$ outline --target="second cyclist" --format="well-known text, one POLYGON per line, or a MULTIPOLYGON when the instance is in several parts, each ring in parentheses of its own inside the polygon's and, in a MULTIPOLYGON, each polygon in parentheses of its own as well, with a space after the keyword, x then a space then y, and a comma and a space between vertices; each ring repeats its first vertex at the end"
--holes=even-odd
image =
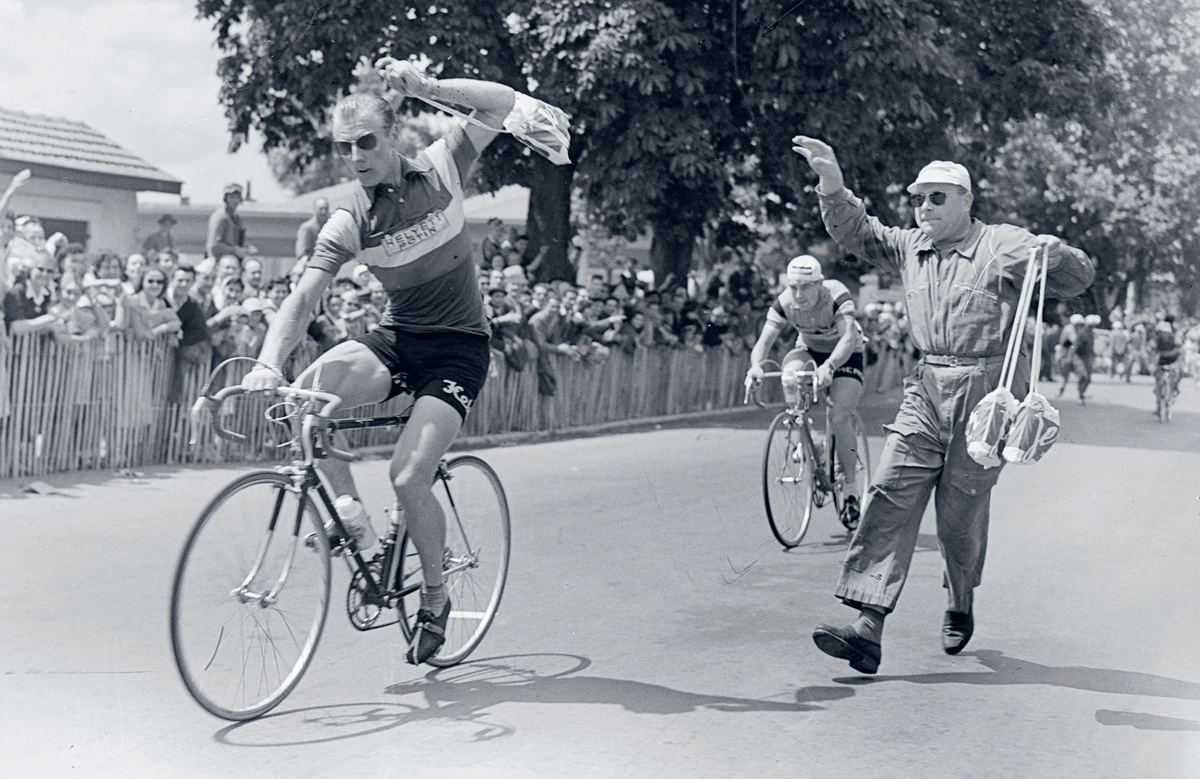
MULTIPOLYGON (((825 279, 819 260, 809 255, 802 255, 790 260, 786 272, 786 287, 768 311, 766 323, 751 353, 751 366, 747 373, 747 382, 759 382, 765 373, 761 365, 780 334, 789 323, 799 334, 794 348, 782 360, 782 382, 786 400, 791 406, 797 402, 799 390, 798 373, 810 359, 815 363, 817 389, 829 387, 829 417, 834 438, 836 459, 843 465, 857 462, 857 441, 852 418, 862 393, 864 362, 864 340, 856 319, 855 303, 847 287, 839 281, 825 279)), ((849 528, 853 528, 858 518, 862 486, 854 483, 847 491, 844 514, 840 519, 849 528)))

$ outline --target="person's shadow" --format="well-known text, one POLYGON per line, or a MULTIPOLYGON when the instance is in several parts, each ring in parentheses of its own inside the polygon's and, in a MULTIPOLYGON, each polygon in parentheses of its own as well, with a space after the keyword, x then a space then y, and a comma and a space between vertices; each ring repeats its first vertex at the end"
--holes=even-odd
POLYGON ((782 700, 745 698, 695 693, 644 682, 578 674, 592 663, 585 658, 566 655, 521 655, 482 659, 451 668, 432 672, 421 679, 389 686, 386 691, 394 695, 422 694, 431 708, 437 708, 444 716, 469 715, 503 703, 523 702, 530 703, 599 704, 615 705, 634 713, 665 714, 689 713, 704 708, 729 713, 767 712, 810 712, 824 709, 815 702, 852 697, 851 689, 831 687, 808 688, 781 694, 782 700), (547 657, 570 658, 576 661, 572 668, 554 673, 539 669, 536 661, 547 657))
POLYGON ((731 714, 758 712, 802 713, 825 710, 819 703, 853 697, 853 688, 827 686, 785 690, 769 698, 746 698, 695 693, 632 680, 578 675, 592 664, 587 658, 564 654, 531 654, 478 659, 449 668, 430 671, 424 677, 388 686, 384 691, 397 701, 340 703, 274 712, 252 721, 226 726, 213 735, 217 742, 239 746, 274 747, 328 742, 356 738, 420 722, 437 721, 468 728, 471 740, 487 741, 513 736, 516 727, 492 720, 490 711, 499 704, 518 702, 552 704, 609 704, 634 713, 676 714, 705 709, 731 714))
MULTIPOLYGON (((973 672, 952 672, 914 675, 884 675, 869 677, 861 676, 836 678, 835 682, 861 686, 898 681, 920 684, 1031 685, 1043 685, 1103 693, 1200 701, 1200 684, 1146 673, 1077 666, 1049 666, 1006 656, 997 650, 981 650, 962 653, 962 657, 974 657, 989 670, 973 672)), ((1127 726, 1148 730, 1200 731, 1200 723, 1191 721, 1135 712, 1123 712, 1101 709, 1096 712, 1097 723, 1110 726, 1127 726)))

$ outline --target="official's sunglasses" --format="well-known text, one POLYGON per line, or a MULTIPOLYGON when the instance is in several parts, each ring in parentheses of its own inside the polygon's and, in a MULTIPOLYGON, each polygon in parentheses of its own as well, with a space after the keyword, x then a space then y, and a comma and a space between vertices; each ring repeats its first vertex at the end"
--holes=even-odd
MULTIPOLYGON (((945 204, 947 197, 947 192, 936 191, 929 194, 928 198, 933 205, 937 206, 941 206, 945 204)), ((909 195, 910 204, 915 208, 919 208, 923 206, 926 199, 926 195, 922 193, 913 193, 909 195)))
POLYGON ((368 133, 351 142, 339 141, 334 141, 334 146, 335 150, 339 155, 349 157, 352 153, 352 148, 356 145, 360 149, 364 151, 369 151, 375 148, 378 142, 377 136, 373 133, 368 133))

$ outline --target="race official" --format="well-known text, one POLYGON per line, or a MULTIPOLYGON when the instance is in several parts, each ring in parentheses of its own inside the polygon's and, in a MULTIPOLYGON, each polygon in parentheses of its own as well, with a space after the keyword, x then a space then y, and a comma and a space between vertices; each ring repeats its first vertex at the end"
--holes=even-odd
MULTIPOLYGON (((935 161, 923 168, 908 190, 917 221, 917 228, 888 227, 867 213, 862 201, 847 189, 834 150, 821 140, 797 135, 792 144, 819 177, 817 191, 825 227, 842 249, 898 276, 902 280, 911 337, 923 356, 907 380, 899 413, 888 432, 878 469, 865 499, 860 524, 853 536, 835 592, 844 603, 860 611, 858 620, 846 627, 819 626, 812 636, 819 649, 864 673, 876 673, 880 660, 884 617, 894 609, 905 582, 925 508, 934 495, 948 604, 941 633, 944 652, 955 655, 965 647, 974 630, 973 593, 980 583, 987 541, 991 491, 1002 469, 983 467, 968 456, 964 431, 972 409, 985 394, 997 387, 1003 358, 1031 249, 1049 248, 1047 296, 1062 299, 1078 296, 1093 282, 1094 266, 1085 254, 1048 235, 1035 235, 1015 225, 987 225, 971 217, 972 181, 966 168, 953 162, 935 161)), ((1025 392, 1026 373, 1013 389, 1019 399, 1025 392)))

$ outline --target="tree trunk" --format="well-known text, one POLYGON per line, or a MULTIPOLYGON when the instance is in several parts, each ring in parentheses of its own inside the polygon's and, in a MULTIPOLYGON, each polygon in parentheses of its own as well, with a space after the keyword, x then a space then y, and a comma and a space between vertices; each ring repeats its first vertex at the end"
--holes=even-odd
POLYGON ((699 228, 692 228, 681 220, 672 220, 665 215, 651 220, 653 234, 649 254, 650 266, 654 273, 655 285, 660 288, 673 289, 687 284, 687 275, 691 268, 696 237, 700 234, 699 228))
POLYGON ((535 259, 542 248, 546 246, 546 254, 532 277, 538 281, 566 280, 574 284, 576 279, 576 270, 569 261, 571 188, 574 170, 574 165, 558 166, 538 156, 534 160, 534 167, 527 219, 526 231, 529 241, 523 262, 527 264, 535 259))

